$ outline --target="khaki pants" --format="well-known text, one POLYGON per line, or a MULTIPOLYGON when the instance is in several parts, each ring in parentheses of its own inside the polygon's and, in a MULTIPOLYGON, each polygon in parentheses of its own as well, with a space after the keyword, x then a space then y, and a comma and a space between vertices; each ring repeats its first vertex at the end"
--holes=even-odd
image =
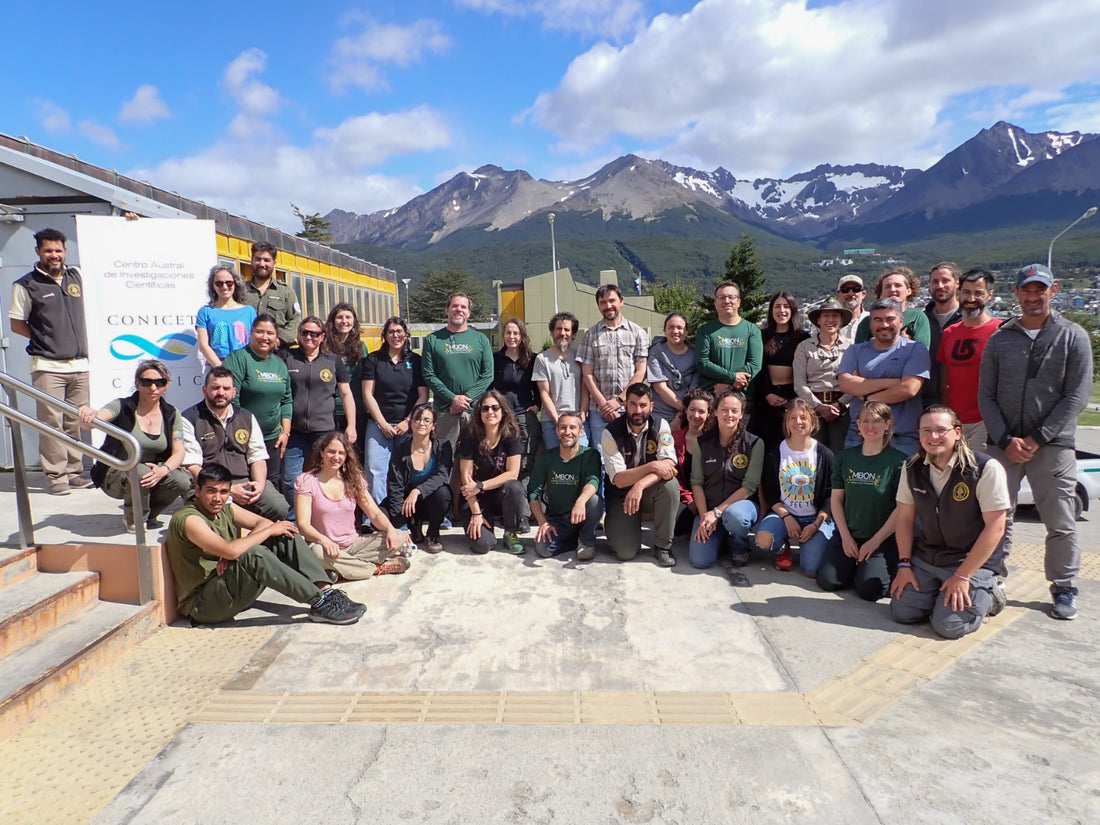
POLYGON ((386 547, 386 533, 379 532, 358 538, 345 548, 341 548, 341 555, 334 558, 325 555, 321 544, 312 542, 309 546, 326 570, 333 570, 344 580, 357 580, 368 579, 375 575, 377 567, 392 555, 386 547))
MULTIPOLYGON (((83 468, 82 453, 59 439, 39 435, 39 451, 41 464, 50 486, 67 487, 69 478, 79 476, 83 468)), ((89 403, 89 377, 87 372, 59 373, 36 371, 32 373, 32 383, 35 388, 76 407, 89 403)), ((62 430, 76 440, 80 440, 79 420, 43 403, 37 403, 37 416, 40 421, 54 428, 62 430)))

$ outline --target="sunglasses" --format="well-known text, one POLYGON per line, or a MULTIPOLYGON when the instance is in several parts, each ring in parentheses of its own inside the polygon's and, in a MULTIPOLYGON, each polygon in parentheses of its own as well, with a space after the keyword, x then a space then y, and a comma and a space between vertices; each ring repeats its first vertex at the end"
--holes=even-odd
POLYGON ((483 405, 481 408, 481 412, 500 412, 501 407, 498 403, 493 405, 483 405))
POLYGON ((855 285, 849 285, 840 288, 837 292, 844 293, 857 293, 863 291, 862 287, 855 285))
POLYGON ((214 284, 215 287, 235 287, 235 282, 231 280, 227 281, 215 281, 214 284))
POLYGON ((137 381, 138 385, 145 388, 157 387, 158 388, 165 388, 169 382, 167 378, 138 378, 137 381))
POLYGON ((315 338, 321 337, 324 333, 321 331, 304 330, 300 330, 299 335, 304 337, 315 338))

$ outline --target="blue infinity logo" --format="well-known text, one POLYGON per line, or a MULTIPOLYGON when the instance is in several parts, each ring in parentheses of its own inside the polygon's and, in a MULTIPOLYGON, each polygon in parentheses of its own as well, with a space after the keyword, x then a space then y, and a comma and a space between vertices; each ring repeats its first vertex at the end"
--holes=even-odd
POLYGON ((168 361, 182 360, 197 343, 197 337, 187 333, 171 333, 153 342, 140 336, 129 334, 120 335, 111 341, 109 351, 114 357, 124 360, 133 360, 145 355, 168 361))

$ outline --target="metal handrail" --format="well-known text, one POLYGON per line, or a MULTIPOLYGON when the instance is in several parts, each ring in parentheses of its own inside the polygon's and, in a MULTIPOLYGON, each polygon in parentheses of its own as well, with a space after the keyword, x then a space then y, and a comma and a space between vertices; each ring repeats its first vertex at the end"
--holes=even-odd
POLYGON ((153 579, 152 550, 146 542, 144 509, 142 504, 139 466, 140 446, 134 435, 104 421, 95 418, 90 427, 116 438, 122 445, 126 454, 120 459, 98 448, 74 438, 67 433, 21 412, 18 408, 17 393, 21 392, 41 403, 75 417, 80 413, 77 408, 26 383, 0 370, 0 383, 6 390, 8 404, 0 400, 0 416, 7 418, 12 429, 13 455, 16 480, 17 508, 21 550, 35 545, 21 426, 26 426, 47 437, 54 438, 114 469, 127 473, 130 484, 130 493, 135 523, 135 537, 138 548, 139 598, 143 605, 153 599, 153 579))

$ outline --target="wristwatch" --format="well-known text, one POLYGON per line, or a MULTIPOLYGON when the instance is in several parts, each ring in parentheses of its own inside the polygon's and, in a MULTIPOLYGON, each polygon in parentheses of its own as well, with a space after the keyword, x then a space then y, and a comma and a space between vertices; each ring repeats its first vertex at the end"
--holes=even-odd
POLYGON ((719 507, 715 507, 712 511, 716 519, 721 519, 723 511, 719 507))
POLYGON ((476 487, 478 491, 483 491, 484 489, 484 483, 480 481, 476 482, 476 487))

